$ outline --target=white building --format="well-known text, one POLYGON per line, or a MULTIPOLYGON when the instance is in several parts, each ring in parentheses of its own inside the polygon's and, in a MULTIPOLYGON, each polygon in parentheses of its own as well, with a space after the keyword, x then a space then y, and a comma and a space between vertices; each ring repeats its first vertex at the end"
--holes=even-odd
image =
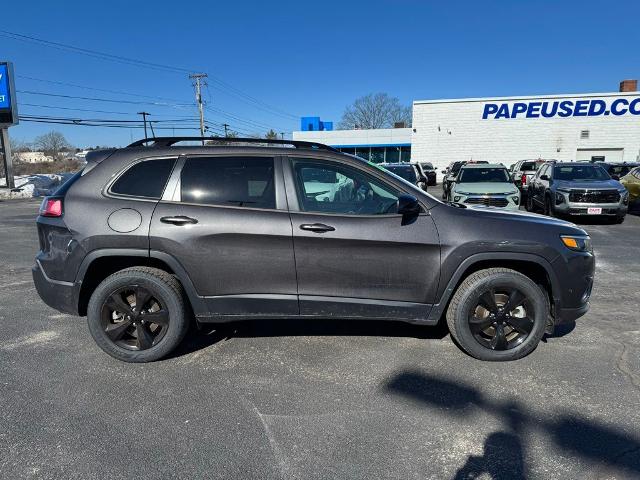
MULTIPOLYGON (((510 165, 518 160, 538 158, 571 161, 581 160, 636 161, 640 160, 640 93, 624 91, 615 93, 558 95, 414 101, 413 109, 412 158, 418 161, 428 161, 441 167, 458 160, 483 160, 510 165)), ((634 81, 630 88, 636 89, 634 81)))
POLYGON ((37 151, 33 152, 29 151, 30 152, 21 152, 15 153, 19 161, 25 163, 33 163, 52 162, 54 161, 54 157, 45 155, 44 152, 37 151))
POLYGON ((522 159, 553 159, 565 161, 587 160, 624 161, 632 162, 640 161, 640 93, 635 80, 626 80, 620 83, 620 92, 577 94, 414 101, 412 128, 402 128, 371 130, 333 130, 332 122, 323 122, 317 117, 302 117, 301 131, 293 132, 293 139, 324 143, 375 162, 419 161, 432 163, 439 172, 455 160, 482 160, 510 165, 522 159))

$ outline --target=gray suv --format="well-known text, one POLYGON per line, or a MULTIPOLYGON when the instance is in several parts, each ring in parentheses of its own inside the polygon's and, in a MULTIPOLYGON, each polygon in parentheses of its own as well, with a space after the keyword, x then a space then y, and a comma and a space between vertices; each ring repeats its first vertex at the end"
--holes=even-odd
POLYGON ((272 140, 167 137, 138 141, 126 148, 88 153, 86 167, 51 196, 44 199, 37 220, 40 248, 32 271, 37 291, 47 304, 63 312, 87 317, 89 330, 98 345, 111 356, 127 362, 147 362, 165 357, 181 343, 191 323, 232 322, 245 319, 324 318, 388 320, 430 325, 446 322, 453 338, 468 354, 483 360, 510 360, 526 356, 556 324, 574 320, 587 312, 594 274, 594 258, 589 236, 576 225, 535 215, 442 203, 414 185, 374 165, 321 144, 272 140), (184 140, 208 145, 179 145, 184 140))
POLYGON ((529 182, 527 194, 527 211, 534 211, 540 208, 549 216, 557 216, 590 215, 607 217, 618 223, 622 223, 628 210, 629 194, 620 182, 611 178, 609 174, 598 164, 577 162, 546 162, 537 172, 533 179, 529 182))

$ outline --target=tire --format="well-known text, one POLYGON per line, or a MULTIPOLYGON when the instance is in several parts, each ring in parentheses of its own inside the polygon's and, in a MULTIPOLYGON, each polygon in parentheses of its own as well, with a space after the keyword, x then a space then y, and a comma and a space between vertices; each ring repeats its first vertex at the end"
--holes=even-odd
POLYGON ((535 213, 536 209, 534 201, 533 196, 529 191, 526 195, 526 205, 525 207, 527 211, 535 213))
MULTIPOLYGON (((460 347, 471 356, 481 360, 492 361, 508 361, 522 358, 534 350, 544 335, 550 310, 547 294, 529 278, 517 271, 505 268, 491 268, 478 271, 467 277, 457 289, 448 307, 446 318, 451 336, 460 347), (504 312, 494 319, 489 315, 490 310, 481 306, 487 296, 493 298, 495 307, 505 306, 508 301, 510 291, 516 291, 524 298, 515 310, 510 310, 505 317, 504 312), (504 343, 500 342, 500 337, 504 337, 504 343)), ((519 302, 517 295, 513 303, 519 302)))
POLYGON ((176 278, 162 270, 149 267, 130 267, 114 273, 101 282, 91 295, 87 311, 87 319, 90 333, 100 348, 109 355, 121 361, 136 363, 149 362, 164 358, 180 344, 188 330, 189 325, 182 287, 176 278), (143 305, 138 308, 138 301, 143 305))
POLYGON ((544 214, 550 217, 554 217, 556 216, 554 208, 551 197, 547 195, 545 198, 545 203, 544 214))
POLYGON ((615 217, 614 223, 617 224, 622 224, 624 221, 626 217, 624 214, 623 216, 619 216, 615 217))

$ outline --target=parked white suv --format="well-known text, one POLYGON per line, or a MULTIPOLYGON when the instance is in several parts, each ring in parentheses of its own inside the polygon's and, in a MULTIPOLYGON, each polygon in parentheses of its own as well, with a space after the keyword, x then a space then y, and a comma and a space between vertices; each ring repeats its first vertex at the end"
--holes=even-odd
POLYGON ((482 205, 513 210, 519 210, 521 196, 520 191, 513 182, 507 168, 500 164, 467 164, 462 167, 449 191, 448 198, 451 202, 472 205, 482 205))

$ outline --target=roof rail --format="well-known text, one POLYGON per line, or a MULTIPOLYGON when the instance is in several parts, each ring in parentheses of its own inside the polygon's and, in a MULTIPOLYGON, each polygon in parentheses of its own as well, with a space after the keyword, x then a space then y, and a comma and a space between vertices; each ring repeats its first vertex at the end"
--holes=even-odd
POLYGON ((186 141, 205 141, 231 143, 250 143, 263 144, 290 145, 296 148, 307 148, 339 152, 339 150, 327 145, 321 143, 305 141, 277 139, 243 138, 213 137, 188 137, 159 137, 142 139, 129 144, 126 148, 145 146, 156 147, 169 147, 179 142, 186 141))

